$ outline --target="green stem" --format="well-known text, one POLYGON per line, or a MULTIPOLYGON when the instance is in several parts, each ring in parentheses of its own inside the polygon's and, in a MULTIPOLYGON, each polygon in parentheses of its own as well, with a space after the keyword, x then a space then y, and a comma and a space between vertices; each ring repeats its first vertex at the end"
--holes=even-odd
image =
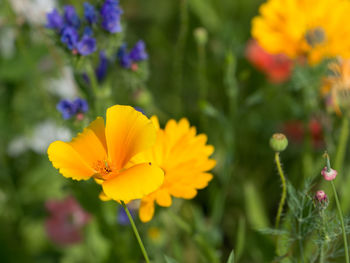
POLYGON ((331 183, 333 191, 334 196, 335 198, 338 211, 338 214, 341 222, 342 232, 343 236, 344 244, 345 255, 346 263, 349 263, 348 244, 347 246, 347 237, 346 235, 344 222, 343 215, 340 204, 338 196, 336 190, 333 180, 332 179, 331 183))
POLYGON ((335 157, 334 167, 335 171, 336 169, 340 174, 342 170, 342 166, 344 162, 345 155, 347 143, 349 135, 349 121, 347 116, 344 116, 342 121, 342 125, 340 134, 339 139, 337 150, 335 157))
POLYGON ((86 71, 89 78, 95 101, 95 107, 96 115, 99 115, 101 109, 100 108, 100 94, 101 94, 98 82, 93 68, 91 64, 89 63, 87 63, 86 67, 86 71))
POLYGON ((278 209, 275 226, 277 229, 279 226, 280 218, 282 213, 285 202, 287 190, 286 192, 286 182, 284 174, 282 168, 279 155, 279 152, 276 152, 275 155, 275 161, 277 166, 278 172, 280 176, 282 184, 282 194, 278 209))
POLYGON ((150 263, 150 261, 147 253, 140 236, 136 226, 132 217, 126 205, 123 201, 120 201, 129 219, 133 230, 136 238, 137 240, 143 255, 147 263, 150 263))
POLYGON ((301 262, 304 263, 304 255, 303 246, 303 242, 301 234, 301 230, 302 224, 301 222, 302 218, 298 218, 298 241, 300 253, 301 262))
POLYGON ((321 221, 322 223, 322 227, 321 238, 322 240, 320 248, 320 256, 319 263, 324 263, 325 261, 325 250, 324 252, 325 246, 325 238, 326 234, 325 225, 325 217, 323 208, 320 212, 321 221))
POLYGON ((174 90, 176 98, 173 106, 178 114, 181 112, 182 101, 181 98, 183 83, 183 66, 185 55, 185 49, 188 29, 189 25, 188 16, 188 5, 187 0, 179 0, 180 14, 180 26, 179 31, 178 38, 175 45, 175 51, 173 65, 173 76, 174 90))

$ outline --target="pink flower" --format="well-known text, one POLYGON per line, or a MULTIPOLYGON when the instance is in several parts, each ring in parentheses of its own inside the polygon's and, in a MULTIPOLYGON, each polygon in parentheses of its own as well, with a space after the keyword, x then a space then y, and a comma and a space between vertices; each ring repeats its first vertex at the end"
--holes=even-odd
POLYGON ((318 201, 322 202, 320 201, 323 201, 327 199, 327 197, 326 193, 322 190, 318 190, 316 193, 315 197, 318 201))
POLYGON ((337 175, 337 171, 333 169, 330 169, 329 173, 327 167, 323 167, 325 168, 321 171, 321 174, 324 178, 325 180, 330 181, 334 180, 335 179, 337 175))
POLYGON ((315 195, 314 199, 314 203, 316 207, 322 210, 327 208, 328 204, 328 198, 326 194, 323 190, 318 190, 315 195))
POLYGON ((87 224, 90 219, 90 215, 82 209, 78 202, 72 197, 68 196, 65 200, 57 201, 51 200, 46 202, 45 206, 50 214, 45 223, 47 235, 52 241, 58 244, 63 245, 78 243, 82 240, 82 227, 87 224))
POLYGON ((252 39, 247 42, 245 54, 247 59, 259 70, 266 74, 270 82, 275 83, 280 83, 284 82, 288 80, 291 74, 292 66, 292 61, 284 54, 271 54, 267 52, 260 46, 256 40, 252 39))

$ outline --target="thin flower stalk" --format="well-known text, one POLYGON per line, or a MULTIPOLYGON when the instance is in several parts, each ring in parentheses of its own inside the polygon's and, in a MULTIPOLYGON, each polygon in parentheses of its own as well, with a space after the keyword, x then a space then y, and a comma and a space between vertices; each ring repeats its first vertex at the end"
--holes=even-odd
POLYGON ((122 206, 124 209, 129 219, 133 230, 136 238, 137 240, 143 255, 145 259, 146 263, 150 263, 150 261, 146 250, 144 246, 141 238, 138 231, 133 219, 126 205, 122 200, 121 202, 122 206))
POLYGON ((287 191, 286 188, 286 182, 283 170, 281 164, 279 154, 279 152, 276 152, 275 155, 275 160, 278 171, 279 174, 281 179, 282 185, 282 194, 277 213, 275 227, 277 228, 279 227, 280 219, 282 213, 286 198, 287 191))
MULTIPOLYGON (((344 244, 345 256, 346 263, 349 263, 349 256, 348 249, 347 238, 345 228, 344 220, 342 211, 339 200, 337 192, 333 180, 330 180, 337 207, 339 218, 341 222, 341 226, 342 230, 344 244)), ((327 165, 327 171, 328 173, 331 172, 332 168, 331 170, 330 160, 328 155, 327 153, 325 154, 327 165)))

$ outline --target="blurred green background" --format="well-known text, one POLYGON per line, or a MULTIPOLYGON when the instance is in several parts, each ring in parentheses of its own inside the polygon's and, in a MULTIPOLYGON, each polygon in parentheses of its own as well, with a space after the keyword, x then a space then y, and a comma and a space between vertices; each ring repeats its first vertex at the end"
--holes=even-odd
MULTIPOLYGON (((200 133, 206 133, 215 150, 213 158, 218 162, 213 172, 214 178, 206 189, 200 191, 194 200, 176 200, 171 208, 157 208, 154 219, 145 225, 136 219, 150 256, 156 262, 172 262, 170 258, 182 262, 226 262, 231 250, 235 251, 235 262, 271 262, 275 257, 274 237, 263 234, 259 229, 273 227, 281 190, 273 159, 275 155, 268 145, 269 139, 274 132, 283 131, 285 123, 297 120, 305 131, 300 141, 290 139, 290 144, 282 159, 288 179, 297 189, 302 189, 304 180, 318 175, 323 165, 322 154, 326 146, 331 156, 335 153, 339 135, 340 118, 327 113, 319 92, 324 65, 314 68, 296 66, 290 80, 282 84, 271 84, 262 73, 255 69, 245 58, 245 48, 250 36, 250 20, 255 16, 262 1, 250 0, 179 0, 175 1, 153 0, 120 0, 124 13, 122 17, 126 42, 134 43, 141 38, 146 42, 149 59, 142 77, 116 71, 108 101, 103 108, 119 103, 142 107, 149 116, 157 113, 162 124, 171 118, 187 117, 200 133), (310 122, 315 119, 320 123, 321 144, 315 147, 310 122), (197 28, 207 32, 207 41, 199 38, 197 28)), ((91 100, 80 86, 79 79, 70 68, 70 61, 61 49, 57 48, 44 27, 45 13, 55 5, 72 4, 79 8, 84 1, 2 0, 0 4, 0 207, 0 262, 143 262, 130 227, 118 223, 118 205, 113 202, 101 202, 97 197, 100 189, 91 181, 80 183, 65 179, 53 168, 46 155, 46 148, 51 141, 72 136, 85 126, 86 122, 64 121, 55 106, 64 93, 70 96, 78 94, 91 100), (92 217, 85 227, 82 241, 72 245, 58 245, 51 241, 45 230, 45 222, 49 216, 44 204, 49 200, 62 199, 69 195, 74 196, 92 217)), ((346 215, 349 211, 348 175, 337 181, 346 215)), ((348 171, 348 164, 338 172, 348 171)), ((89 119, 96 117, 89 112, 89 119)), ((307 253, 312 254, 312 248, 307 253)))

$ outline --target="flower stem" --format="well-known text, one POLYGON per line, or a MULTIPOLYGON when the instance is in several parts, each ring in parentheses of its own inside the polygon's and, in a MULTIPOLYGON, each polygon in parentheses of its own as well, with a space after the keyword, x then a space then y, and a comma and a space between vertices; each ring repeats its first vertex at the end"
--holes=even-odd
POLYGON ((320 254, 319 263, 324 263, 325 261, 325 238, 326 234, 325 221, 325 216, 323 208, 320 212, 320 214, 322 225, 321 235, 322 241, 320 247, 320 254))
POLYGON ((338 143, 336 155, 335 156, 334 169, 341 173, 345 155, 347 143, 349 135, 349 121, 347 116, 344 116, 342 121, 342 125, 338 143))
POLYGON ((132 217, 126 205, 122 200, 121 203, 129 219, 133 230, 136 238, 137 240, 143 255, 147 263, 150 263, 150 261, 147 253, 140 236, 136 226, 132 217))
POLYGON ((279 226, 280 219, 283 209, 286 197, 286 192, 287 194, 286 187, 286 182, 284 174, 282 168, 279 155, 279 152, 276 152, 275 155, 275 161, 277 166, 278 172, 280 176, 282 184, 282 194, 278 209, 277 215, 276 218, 275 228, 278 228, 279 226))
POLYGON ((332 179, 331 183, 334 195, 335 198, 338 211, 338 214, 341 222, 342 232, 343 236, 344 244, 345 255, 346 263, 349 263, 349 257, 348 250, 347 237, 346 235, 344 221, 342 212, 338 196, 336 190, 333 180, 332 179))

